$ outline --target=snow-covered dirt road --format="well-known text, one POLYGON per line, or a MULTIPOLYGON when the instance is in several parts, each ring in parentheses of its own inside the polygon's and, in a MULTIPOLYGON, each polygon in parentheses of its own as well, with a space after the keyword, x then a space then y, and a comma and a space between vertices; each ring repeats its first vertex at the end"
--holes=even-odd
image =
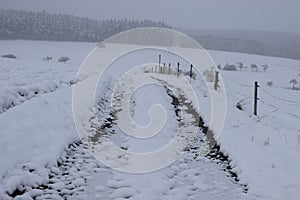
MULTIPOLYGON (((102 134, 83 139, 84 143, 78 142, 68 146, 55 166, 49 167, 49 179, 46 184, 23 184, 16 190, 10 192, 8 196, 18 199, 110 199, 184 199, 251 199, 247 194, 247 186, 240 184, 237 175, 232 172, 229 159, 216 149, 209 150, 209 144, 213 142, 206 136, 209 132, 207 127, 203 124, 203 120, 197 112, 190 100, 185 94, 175 83, 180 84, 176 76, 145 73, 141 72, 142 79, 151 79, 161 85, 150 85, 135 93, 131 100, 132 104, 131 111, 133 119, 140 118, 141 112, 146 109, 152 104, 154 99, 141 103, 145 96, 150 95, 163 104, 172 118, 166 122, 166 128, 149 143, 145 141, 139 144, 137 140, 133 140, 123 135, 116 122, 118 114, 122 109, 123 99, 119 97, 125 94, 134 87, 128 83, 131 79, 124 80, 114 97, 120 105, 107 112, 110 107, 108 101, 99 101, 103 103, 108 105, 97 105, 107 110, 100 110, 98 115, 107 117, 103 124, 98 127, 102 134), (90 152, 104 137, 114 141, 127 151, 143 151, 158 147, 171 139, 177 129, 181 131, 180 137, 186 145, 181 156, 172 164, 159 170, 152 172, 138 174, 122 172, 107 167, 96 159, 90 152), (199 133, 191 136, 189 132, 194 128, 199 133), (183 115, 190 116, 190 120, 184 120, 183 115), (112 120, 111 113, 115 114, 112 120)), ((28 173, 35 173, 35 170, 28 169, 28 173)))

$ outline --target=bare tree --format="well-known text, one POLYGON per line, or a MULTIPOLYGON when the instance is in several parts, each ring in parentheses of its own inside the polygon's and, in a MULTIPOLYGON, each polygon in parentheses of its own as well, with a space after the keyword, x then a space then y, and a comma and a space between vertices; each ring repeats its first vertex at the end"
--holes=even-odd
POLYGON ((263 71, 266 72, 266 70, 270 67, 266 64, 264 64, 263 66, 262 64, 263 71))
POLYGON ((240 72, 243 68, 244 67, 242 62, 237 62, 237 66, 240 70, 240 72))
POLYGON ((293 79, 288 82, 291 84, 292 84, 292 89, 294 90, 295 89, 295 85, 298 83, 296 79, 293 79))

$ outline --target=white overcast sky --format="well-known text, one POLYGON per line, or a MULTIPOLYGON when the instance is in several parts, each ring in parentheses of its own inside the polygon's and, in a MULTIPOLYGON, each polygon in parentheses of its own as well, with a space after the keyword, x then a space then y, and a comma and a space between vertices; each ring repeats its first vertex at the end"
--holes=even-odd
POLYGON ((0 0, 0 8, 8 8, 39 11, 44 10, 53 13, 59 13, 72 14, 80 16, 85 16, 98 19, 120 18, 139 19, 147 19, 164 21, 174 27, 191 28, 216 29, 245 29, 262 30, 300 33, 300 0, 0 0))

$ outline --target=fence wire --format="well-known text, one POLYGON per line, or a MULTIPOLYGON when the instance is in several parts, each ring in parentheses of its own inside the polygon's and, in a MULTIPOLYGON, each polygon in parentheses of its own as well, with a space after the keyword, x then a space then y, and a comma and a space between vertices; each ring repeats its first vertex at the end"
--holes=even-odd
POLYGON ((290 103, 300 105, 300 102, 298 101, 291 100, 282 98, 275 95, 269 92, 265 89, 262 87, 260 87, 260 91, 262 91, 266 94, 278 100, 279 100, 290 103))

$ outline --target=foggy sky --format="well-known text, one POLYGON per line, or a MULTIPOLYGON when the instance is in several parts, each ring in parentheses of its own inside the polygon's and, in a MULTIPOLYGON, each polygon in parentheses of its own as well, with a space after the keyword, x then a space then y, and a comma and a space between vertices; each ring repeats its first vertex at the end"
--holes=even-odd
POLYGON ((0 8, 4 9, 8 8, 39 11, 45 10, 52 13, 60 13, 71 14, 99 19, 121 18, 138 19, 149 19, 159 21, 163 21, 175 27, 190 28, 215 29, 238 29, 261 30, 287 32, 295 32, 300 33, 299 19, 300 19, 300 0, 184 0, 106 0, 0 0, 0 8))

